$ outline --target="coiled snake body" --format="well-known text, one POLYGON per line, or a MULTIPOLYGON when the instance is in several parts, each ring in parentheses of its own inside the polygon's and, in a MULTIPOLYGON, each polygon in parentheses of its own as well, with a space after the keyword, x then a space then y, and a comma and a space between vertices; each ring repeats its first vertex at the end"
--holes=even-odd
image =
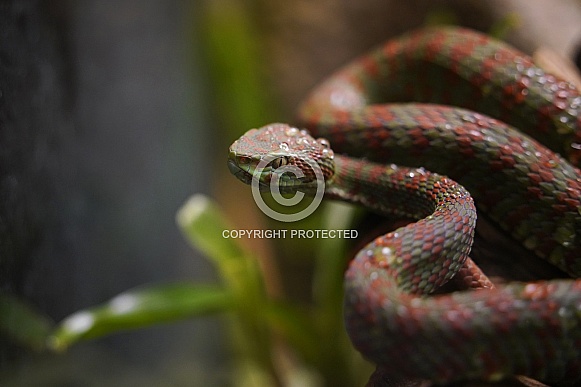
POLYGON ((474 378, 496 380, 511 375, 525 375, 548 382, 581 383, 581 280, 557 280, 529 283, 513 283, 493 288, 483 279, 479 285, 490 289, 464 291, 426 297, 462 269, 474 270, 468 256, 473 238, 476 214, 470 193, 479 209, 533 253, 545 259, 575 278, 581 276, 581 174, 577 168, 581 162, 581 95, 572 85, 535 67, 530 58, 483 35, 456 27, 419 30, 390 42, 345 67, 316 88, 299 110, 300 122, 313 134, 330 140, 316 140, 306 132, 280 123, 249 131, 230 147, 229 167, 240 180, 250 183, 260 161, 268 154, 276 160, 254 177, 264 185, 276 177, 285 190, 313 191, 313 174, 305 168, 305 176, 297 181, 276 175, 275 168, 287 164, 303 167, 305 157, 317 161, 326 179, 326 196, 362 204, 377 212, 415 217, 418 221, 374 240, 357 254, 345 276, 345 321, 352 343, 365 357, 380 365, 387 375, 425 378, 439 383, 474 378), (389 101, 417 101, 412 103, 393 104, 389 101))

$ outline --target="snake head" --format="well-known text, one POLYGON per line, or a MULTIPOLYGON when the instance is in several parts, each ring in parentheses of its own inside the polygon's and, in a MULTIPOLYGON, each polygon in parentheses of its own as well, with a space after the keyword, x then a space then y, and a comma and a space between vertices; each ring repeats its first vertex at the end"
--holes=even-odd
POLYGON ((315 139, 305 130, 300 130, 285 124, 274 123, 258 129, 250 130, 231 145, 229 151, 228 166, 230 170, 238 179, 247 184, 251 184, 253 179, 257 181, 261 190, 265 191, 270 189, 272 180, 282 193, 290 193, 299 190, 306 192, 315 190, 321 179, 326 183, 332 179, 334 172, 333 152, 329 147, 328 141, 324 139, 315 139))

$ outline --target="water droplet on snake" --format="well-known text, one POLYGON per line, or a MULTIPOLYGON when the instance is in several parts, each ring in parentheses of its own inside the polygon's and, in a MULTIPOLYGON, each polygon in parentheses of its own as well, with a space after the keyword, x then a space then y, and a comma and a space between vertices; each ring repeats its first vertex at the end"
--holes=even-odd
POLYGON ((292 136, 296 136, 299 132, 300 131, 296 128, 294 127, 290 127, 285 131, 286 135, 292 137, 292 136))
POLYGON ((330 149, 329 149, 326 148, 322 150, 322 155, 325 157, 327 157, 332 159, 334 156, 334 152, 330 149))

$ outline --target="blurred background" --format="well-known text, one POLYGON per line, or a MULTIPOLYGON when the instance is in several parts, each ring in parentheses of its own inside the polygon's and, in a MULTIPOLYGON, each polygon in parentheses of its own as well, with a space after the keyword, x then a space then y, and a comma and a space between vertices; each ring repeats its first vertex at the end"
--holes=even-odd
MULTIPOLYGON (((357 2, 337 0, 162 0, 76 1, 0 0, 0 285, 2 292, 22 298, 57 322, 76 311, 102 302, 127 289, 143 284, 182 280, 212 283, 217 277, 211 265, 184 241, 175 223, 175 213, 192 193, 204 193, 216 199, 235 225, 246 228, 273 227, 256 210, 249 190, 228 174, 225 159, 228 145, 247 129, 273 121, 292 121, 294 109, 310 88, 343 63, 392 36, 434 21, 460 24, 487 32, 504 28, 504 38, 528 54, 544 46, 561 56, 576 61, 581 43, 581 1, 571 0, 470 1, 466 0, 361 0, 357 2)), ((168 386, 233 386, 230 362, 232 356, 221 317, 208 317, 126 333, 77 345, 62 355, 33 353, 0 336, 0 384, 13 386, 168 386)), ((256 241, 248 247, 261 257, 269 292, 309 303, 313 267, 309 254, 256 241)))

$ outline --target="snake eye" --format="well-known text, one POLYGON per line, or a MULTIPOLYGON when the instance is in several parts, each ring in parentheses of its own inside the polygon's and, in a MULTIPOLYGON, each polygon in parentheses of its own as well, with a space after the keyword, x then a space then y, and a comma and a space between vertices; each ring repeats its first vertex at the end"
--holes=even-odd
POLYGON ((330 149, 330 145, 328 140, 324 138, 320 138, 316 140, 318 144, 319 144, 323 147, 328 149, 329 147, 330 149))
POLYGON ((245 156, 240 156, 238 162, 239 160, 239 164, 249 164, 250 162, 250 158, 245 156))
POLYGON ((282 157, 277 158, 272 161, 272 169, 276 169, 282 166, 287 165, 289 160, 288 157, 284 156, 280 156, 282 157))

